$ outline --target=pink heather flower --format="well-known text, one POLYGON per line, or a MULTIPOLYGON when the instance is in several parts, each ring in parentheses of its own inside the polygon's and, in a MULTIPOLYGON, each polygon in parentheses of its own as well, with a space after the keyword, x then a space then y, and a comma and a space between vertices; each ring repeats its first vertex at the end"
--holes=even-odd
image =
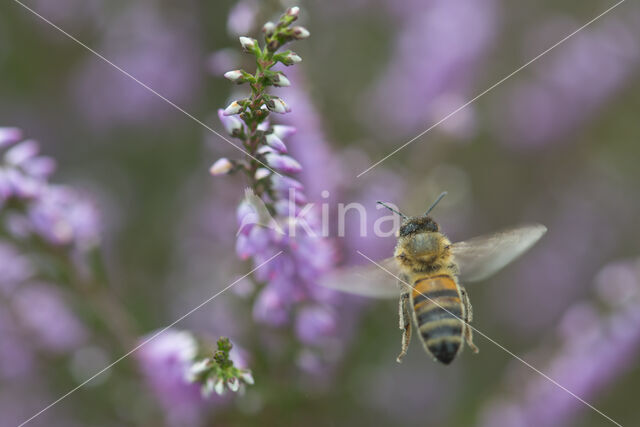
POLYGON ((207 68, 209 72, 216 76, 222 74, 231 68, 236 67, 239 61, 240 61, 239 54, 235 49, 229 48, 224 48, 226 49, 221 49, 215 52, 210 55, 207 61, 207 68))
POLYGON ((56 167, 56 162, 52 158, 46 157, 32 157, 26 161, 21 165, 23 170, 29 175, 39 179, 46 179, 55 171, 56 167))
POLYGON ((0 128, 0 150, 4 149, 4 153, 0 152, 0 209, 6 200, 12 197, 20 199, 32 199, 38 196, 46 185, 46 180, 55 167, 53 160, 46 157, 38 156, 39 148, 37 142, 30 140, 19 142, 22 133, 14 128, 0 128))
MULTIPOLYGON (((39 148, 37 142, 29 140, 11 146, 10 138, 5 137, 3 147, 7 149, 4 154, 0 153, 0 209, 7 200, 14 198, 27 203, 23 212, 18 211, 7 214, 6 227, 12 233, 14 238, 24 238, 30 233, 34 233, 53 245, 69 245, 82 250, 87 250, 97 245, 99 238, 99 220, 97 210, 89 198, 68 187, 48 184, 47 178, 55 170, 55 163, 52 159, 38 155, 39 148)), ((17 130, 3 132, 13 138, 13 144, 19 134, 17 130)))
POLYGON ((240 0, 234 5, 229 13, 227 20, 227 29, 230 34, 235 35, 247 34, 254 29, 255 22, 259 9, 259 5, 253 0, 240 0))
MULTIPOLYGON (((171 425, 198 425, 204 413, 205 407, 205 402, 202 398, 199 385, 192 383, 188 380, 189 373, 197 353, 197 342, 191 334, 173 329, 169 329, 144 345, 134 354, 149 386, 161 403, 169 419, 171 425)), ((143 337, 142 342, 148 337, 143 337)))
POLYGON ((287 153, 287 148, 283 141, 274 133, 266 134, 265 138, 268 145, 276 150, 281 153, 287 153))
MULTIPOLYGON (((404 7, 398 7, 395 1, 386 1, 393 14, 397 15, 400 29, 391 49, 392 56, 375 87, 365 92, 362 118, 374 132, 389 134, 414 134, 441 120, 475 94, 474 84, 479 68, 496 38, 499 8, 495 0, 434 0, 430 1, 414 1, 404 7)), ((457 135, 469 136, 473 124, 474 110, 469 106, 438 126, 436 130, 457 135), (461 121, 459 113, 470 120, 461 121), (462 128, 453 127, 459 124, 462 128)))
POLYGON ((15 145, 6 151, 4 157, 4 161, 9 164, 13 166, 20 166, 37 155, 39 151, 39 146, 35 141, 31 140, 27 140, 15 145))
MULTIPOLYGON (((627 371, 632 369, 640 351, 640 279, 637 261, 613 264, 607 268, 606 284, 622 290, 628 296, 624 301, 618 300, 609 306, 609 313, 602 313, 597 305, 589 301, 578 302, 568 309, 560 322, 556 339, 558 344, 553 346, 553 355, 542 370, 560 384, 587 401, 591 401, 627 371), (624 284, 616 283, 621 277, 625 280, 624 284), (631 279, 631 284, 626 281, 631 279)), ((537 374, 527 371, 513 389, 507 391, 504 396, 491 400, 483 412, 482 425, 490 426, 501 425, 526 426, 530 425, 563 426, 571 424, 573 418, 588 408, 564 390, 537 374)), ((608 305, 610 292, 600 304, 608 305)))
POLYGON ((2 148, 18 141, 22 138, 22 133, 19 128, 9 127, 0 127, 0 148, 2 148))
POLYGON ((324 340, 335 335, 338 324, 337 315, 328 307, 317 305, 315 306, 303 307, 298 314, 296 320, 296 325, 295 329, 299 340, 303 343, 309 345, 322 345, 324 340))
POLYGON ((290 177, 282 175, 272 176, 272 187, 278 192, 286 196, 289 192, 290 189, 300 192, 304 189, 304 186, 298 181, 290 177))
POLYGON ((87 332, 84 326, 76 316, 68 308, 61 294, 52 285, 36 284, 22 285, 12 297, 11 303, 20 319, 20 325, 32 334, 39 346, 53 352, 61 353, 70 351, 83 343, 87 338, 87 332))
POLYGON ((0 270, 2 274, 0 281, 0 292, 6 297, 13 293, 18 286, 34 275, 35 271, 32 263, 27 256, 23 255, 13 246, 1 240, 0 241, 0 270))
MULTIPOLYGON (((566 137, 590 122, 591 117, 595 115, 628 85, 632 84, 640 64, 640 32, 635 21, 627 16, 619 16, 599 22, 575 35, 566 45, 562 52, 553 52, 543 63, 534 65, 534 71, 529 78, 520 80, 513 85, 506 98, 499 101, 503 112, 496 115, 495 126, 503 143, 515 148, 528 149, 542 148, 556 142, 577 140, 566 137)), ((541 26, 537 24, 533 30, 533 40, 546 39, 543 35, 557 28, 562 28, 555 37, 570 33, 575 26, 553 20, 541 26)), ((547 47, 537 46, 536 54, 547 47)))
POLYGON ((253 308, 253 317, 258 321, 274 326, 281 326, 287 323, 289 319, 289 307, 287 301, 280 293, 275 290, 275 286, 267 285, 260 292, 253 308))
MULTIPOLYGON (((135 77, 177 104, 186 106, 195 98, 202 83, 200 42, 192 30, 198 19, 185 8, 175 11, 169 17, 151 2, 125 2, 100 33, 96 47, 101 52, 135 77)), ((151 126, 155 128, 171 126, 176 118, 175 114, 146 89, 134 81, 104 67, 92 58, 86 57, 79 64, 75 72, 66 83, 72 88, 74 100, 79 114, 88 119, 89 123, 101 129, 121 124, 151 126)), ((85 1, 74 0, 79 5, 70 9, 74 15, 85 3, 95 3, 95 0, 85 1)), ((106 10, 99 13, 102 27, 105 17, 109 14, 106 10)), ((60 0, 48 8, 61 9, 60 0)), ((108 9, 110 2, 99 0, 108 9)), ((40 3, 49 3, 51 0, 41 0, 40 3)))
POLYGON ((96 207, 90 200, 69 188, 62 186, 49 186, 33 204, 28 208, 27 217, 30 222, 33 232, 39 235, 53 245, 72 245, 82 250, 87 250, 97 246, 100 240, 100 223, 96 207))
POLYGON ((284 125, 273 125, 272 127, 274 136, 275 135, 281 139, 285 139, 295 134, 296 132, 296 128, 292 126, 284 125))
POLYGON ((33 372, 34 365, 36 364, 36 355, 32 346, 27 344, 24 339, 24 332, 16 322, 8 307, 4 304, 0 304, 0 329, 2 340, 2 345, 0 345, 0 380, 13 379, 24 377, 33 372))
POLYGON ((244 125, 242 121, 238 118, 232 115, 226 115, 224 109, 218 109, 218 116, 225 130, 229 135, 234 136, 236 133, 244 131, 244 125))
POLYGON ((301 171, 302 167, 296 160, 289 156, 285 155, 281 155, 273 153, 268 153, 265 157, 267 164, 273 168, 279 171, 289 173, 296 173, 301 171))

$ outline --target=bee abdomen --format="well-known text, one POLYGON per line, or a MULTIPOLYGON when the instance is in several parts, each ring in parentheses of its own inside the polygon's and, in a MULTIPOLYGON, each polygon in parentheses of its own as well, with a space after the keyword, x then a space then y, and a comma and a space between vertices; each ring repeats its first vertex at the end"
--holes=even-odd
POLYGON ((426 348, 436 359, 445 364, 449 364, 455 357, 459 350, 462 342, 463 326, 463 308, 457 286, 453 278, 447 275, 423 278, 415 281, 412 295, 415 314, 421 337, 426 348))

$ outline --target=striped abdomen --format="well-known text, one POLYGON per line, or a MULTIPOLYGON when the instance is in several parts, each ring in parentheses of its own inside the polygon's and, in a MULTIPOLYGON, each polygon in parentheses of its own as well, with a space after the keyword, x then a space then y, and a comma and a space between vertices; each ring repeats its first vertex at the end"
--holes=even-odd
POLYGON ((461 347, 464 323, 460 320, 464 318, 464 310, 457 284, 450 275, 439 275, 419 278, 413 283, 412 300, 416 322, 425 347, 436 359, 445 364, 449 364, 455 357, 461 347))

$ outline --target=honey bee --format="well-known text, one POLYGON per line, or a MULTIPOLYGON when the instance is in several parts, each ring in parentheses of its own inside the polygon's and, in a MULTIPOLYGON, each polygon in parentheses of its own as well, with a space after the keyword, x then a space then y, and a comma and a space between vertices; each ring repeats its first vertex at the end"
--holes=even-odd
POLYGON ((411 317, 419 333, 424 349, 435 360, 448 366, 463 349, 463 339, 476 354, 479 349, 473 344, 472 330, 469 324, 472 319, 472 309, 467 292, 459 280, 470 282, 484 280, 517 258, 537 242, 547 230, 545 226, 538 224, 526 225, 452 244, 429 214, 447 192, 443 192, 422 216, 409 217, 383 203, 379 203, 402 217, 394 256, 374 265, 339 270, 324 277, 321 282, 324 286, 351 293, 379 298, 396 297, 400 291, 399 310, 399 326, 402 331, 401 351, 397 359, 398 364, 407 353, 411 335, 411 317), (400 290, 389 281, 391 274, 399 279, 400 290))

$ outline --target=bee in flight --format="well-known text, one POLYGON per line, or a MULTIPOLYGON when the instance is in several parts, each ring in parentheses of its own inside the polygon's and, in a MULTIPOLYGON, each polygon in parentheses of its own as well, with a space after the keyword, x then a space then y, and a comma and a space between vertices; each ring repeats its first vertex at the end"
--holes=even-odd
POLYGON ((321 282, 324 286, 351 293, 379 298, 398 297, 398 290, 389 279, 391 275, 397 277, 400 287, 399 314, 402 333, 402 346, 398 362, 406 355, 411 337, 411 316, 426 352, 439 362, 449 365, 463 348, 463 339, 476 354, 479 350, 473 343, 472 330, 469 324, 472 319, 472 309, 467 292, 459 280, 470 282, 484 280, 520 256, 541 238, 547 230, 545 226, 538 224, 526 225, 452 244, 429 214, 447 192, 443 192, 422 216, 409 217, 383 203, 379 203, 403 218, 398 234, 398 240, 393 256, 375 265, 342 269, 328 275, 321 282))

